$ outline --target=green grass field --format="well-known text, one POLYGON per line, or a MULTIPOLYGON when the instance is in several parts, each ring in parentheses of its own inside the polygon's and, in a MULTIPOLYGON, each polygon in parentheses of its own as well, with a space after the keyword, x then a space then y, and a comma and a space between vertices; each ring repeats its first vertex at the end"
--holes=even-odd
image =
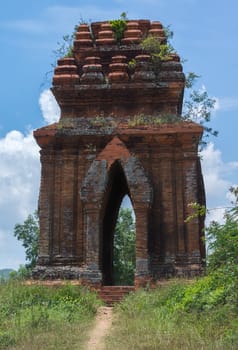
POLYGON ((79 286, 68 285, 60 287, 49 287, 37 285, 27 286, 23 283, 18 281, 12 281, 0 284, 0 349, 15 349, 19 350, 58 349, 83 349, 83 345, 87 338, 88 333, 100 302, 96 295, 79 286))
MULTIPOLYGON (((130 294, 124 301, 114 307, 114 314, 113 323, 109 333, 105 339, 105 350, 189 350, 238 350, 238 308, 232 293, 232 300, 223 276, 221 281, 217 276, 210 275, 191 282, 179 280, 173 280, 152 290, 139 290, 135 293, 130 294)), ((23 350, 84 349, 90 334, 98 307, 102 304, 95 294, 80 286, 73 286, 69 284, 59 287, 36 285, 26 285, 20 281, 10 281, 0 283, 0 349, 23 350)))
POLYGON ((238 322, 237 311, 233 306, 223 302, 215 297, 215 293, 219 294, 218 289, 215 291, 211 289, 211 281, 205 278, 204 282, 197 282, 188 284, 177 281, 173 282, 168 286, 159 287, 155 290, 149 291, 139 291, 134 295, 130 295, 119 305, 115 308, 115 318, 111 332, 106 340, 106 350, 178 350, 238 350, 238 322))

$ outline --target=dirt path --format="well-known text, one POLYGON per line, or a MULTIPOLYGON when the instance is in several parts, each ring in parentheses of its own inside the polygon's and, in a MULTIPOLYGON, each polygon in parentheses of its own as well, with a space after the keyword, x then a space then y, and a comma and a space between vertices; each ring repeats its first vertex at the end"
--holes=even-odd
POLYGON ((100 307, 98 310, 94 327, 91 332, 89 341, 86 345, 85 350, 103 350, 104 348, 104 344, 103 339, 107 332, 111 326, 112 322, 112 316, 113 318, 112 311, 112 307, 100 307))

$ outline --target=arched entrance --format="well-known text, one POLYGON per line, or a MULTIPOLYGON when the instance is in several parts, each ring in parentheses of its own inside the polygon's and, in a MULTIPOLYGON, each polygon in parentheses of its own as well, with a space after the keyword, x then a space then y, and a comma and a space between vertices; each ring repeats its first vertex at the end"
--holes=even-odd
POLYGON ((115 137, 103 150, 92 163, 83 181, 80 193, 83 204, 84 222, 84 230, 85 234, 84 241, 85 263, 83 275, 85 280, 89 283, 100 283, 106 285, 114 285, 113 268, 113 246, 114 232, 117 219, 122 200, 126 195, 131 199, 136 219, 135 256, 136 263, 134 280, 138 283, 140 279, 144 280, 148 273, 148 233, 149 213, 152 201, 152 188, 141 163, 137 157, 131 155, 126 147, 120 139, 115 137))
MULTIPOLYGON (((105 285, 113 285, 118 284, 118 280, 116 280, 115 275, 115 252, 114 245, 115 229, 118 218, 119 211, 123 198, 126 196, 130 197, 130 193, 125 175, 121 165, 119 161, 116 161, 112 166, 109 173, 109 179, 104 201, 105 205, 104 207, 101 242, 101 259, 102 265, 101 267, 103 283, 105 285)), ((123 280, 121 278, 121 283, 123 280)))

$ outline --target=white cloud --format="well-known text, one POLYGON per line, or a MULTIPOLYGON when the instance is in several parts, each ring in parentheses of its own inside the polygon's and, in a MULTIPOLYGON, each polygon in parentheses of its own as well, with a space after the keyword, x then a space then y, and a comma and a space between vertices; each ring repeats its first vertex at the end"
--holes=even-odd
MULTIPOLYGON (((230 203, 235 203, 236 201, 236 195, 232 192, 234 191, 230 191, 226 194, 228 195, 226 196, 230 203)), ((238 188, 238 184, 233 184, 232 187, 234 188, 238 188)))
POLYGON ((39 149, 33 137, 32 132, 28 132, 25 136, 20 131, 13 130, 0 140, 0 210, 1 214, 0 231, 0 246, 1 250, 0 259, 0 267, 12 267, 16 268, 20 263, 24 263, 24 251, 19 242, 13 236, 14 227, 17 222, 22 223, 30 213, 32 213, 37 207, 37 203, 39 187, 40 168, 39 155, 39 149))
MULTIPOLYGON (((39 148, 34 138, 31 130, 24 134, 16 130, 12 130, 3 137, 0 141, 0 211, 1 215, 0 230, 0 268, 10 267, 14 268, 18 268, 19 264, 23 264, 25 255, 24 250, 21 245, 13 235, 15 223, 23 223, 29 214, 34 212, 37 208, 38 195, 39 191, 40 173, 39 148)), ((60 111, 53 95, 50 90, 45 90, 40 94, 39 102, 44 120, 48 123, 56 122, 59 119, 60 111)))
POLYGON ((238 167, 237 162, 224 162, 222 159, 222 154, 220 150, 216 149, 213 143, 209 143, 205 149, 201 153, 203 174, 204 178, 207 201, 207 208, 211 209, 208 218, 207 222, 214 220, 221 222, 223 218, 224 212, 224 208, 230 205, 231 193, 230 195, 229 189, 231 186, 235 186, 231 179, 233 174, 237 171, 238 167))
POLYGON ((22 247, 21 242, 17 241, 13 234, 13 229, 11 230, 7 230, 1 231, 0 229, 0 249, 1 253, 0 260, 0 268, 12 268, 17 270, 19 266, 20 265, 25 263, 25 255, 24 250, 22 247))
POLYGON ((228 112, 231 111, 238 110, 238 97, 234 97, 234 96, 232 97, 228 97, 216 98, 215 109, 217 111, 224 111, 228 112))
POLYGON ((52 93, 51 90, 47 89, 42 92, 39 99, 39 102, 42 114, 45 121, 50 124, 58 121, 60 116, 60 109, 55 98, 52 93))
POLYGON ((207 196, 210 197, 210 200, 214 198, 220 197, 220 192, 223 192, 227 190, 227 182, 223 176, 224 167, 221 156, 221 152, 215 149, 213 143, 209 143, 205 149, 201 152, 202 160, 202 166, 203 170, 207 196), (219 187, 219 191, 217 190, 219 187))
POLYGON ((237 110, 238 108, 238 97, 224 97, 219 100, 220 108, 220 109, 224 111, 228 111, 237 110))

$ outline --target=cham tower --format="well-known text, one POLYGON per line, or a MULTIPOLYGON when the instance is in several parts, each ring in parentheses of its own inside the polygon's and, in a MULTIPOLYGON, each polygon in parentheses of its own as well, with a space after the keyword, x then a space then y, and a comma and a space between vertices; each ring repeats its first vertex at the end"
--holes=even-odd
POLYGON ((46 279, 78 279, 89 285, 113 285, 113 245, 114 231, 119 209, 124 196, 128 194, 134 210, 136 225, 136 250, 135 285, 141 285, 151 279, 157 280, 172 276, 193 276, 200 273, 205 255, 203 233, 204 218, 197 218, 189 222, 184 222, 190 211, 189 202, 205 203, 204 187, 198 151, 198 146, 203 130, 200 125, 182 120, 181 115, 185 78, 178 54, 154 61, 151 52, 142 50, 141 43, 148 35, 158 37, 161 43, 167 43, 162 23, 146 20, 126 21, 126 28, 120 43, 116 42, 110 22, 99 22, 79 25, 74 41, 72 57, 59 59, 53 75, 52 91, 61 109, 60 122, 35 130, 34 135, 40 148, 42 170, 39 203, 40 232, 38 261, 33 273, 33 278, 46 279))

